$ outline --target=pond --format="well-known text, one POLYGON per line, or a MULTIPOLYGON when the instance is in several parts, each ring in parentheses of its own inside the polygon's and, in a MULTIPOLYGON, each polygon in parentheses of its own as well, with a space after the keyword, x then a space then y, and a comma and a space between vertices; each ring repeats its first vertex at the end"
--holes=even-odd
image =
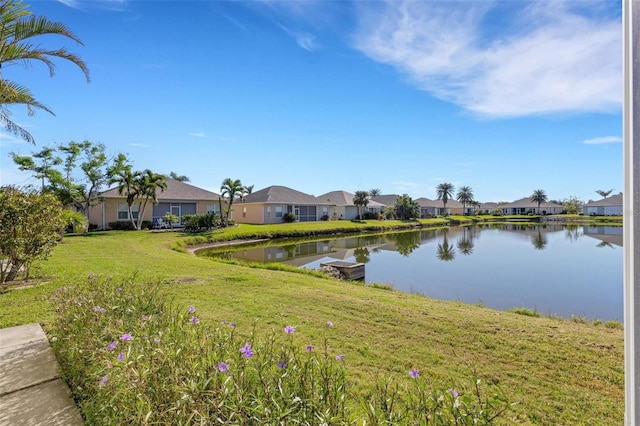
POLYGON ((438 299, 456 300, 468 303, 479 303, 492 308, 503 310, 525 307, 541 314, 568 317, 575 315, 593 319, 623 321, 623 227, 607 226, 572 226, 556 224, 527 225, 521 224, 488 224, 479 226, 407 231, 403 232, 321 239, 303 242, 288 241, 274 242, 264 246, 235 246, 220 250, 200 250, 199 255, 217 256, 247 261, 278 262, 308 268, 317 268, 324 262, 336 260, 365 263, 365 283, 389 283, 396 290, 420 294, 438 299))

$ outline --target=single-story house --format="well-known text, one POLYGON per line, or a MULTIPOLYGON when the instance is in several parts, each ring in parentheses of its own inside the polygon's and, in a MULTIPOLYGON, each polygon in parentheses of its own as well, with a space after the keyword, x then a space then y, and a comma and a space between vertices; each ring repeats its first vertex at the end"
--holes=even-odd
POLYGON ((244 201, 236 201, 232 207, 233 212, 232 217, 236 222, 241 223, 261 224, 280 223, 284 222, 284 214, 293 213, 299 222, 316 221, 328 218, 334 205, 317 197, 283 186, 270 186, 245 196, 244 201))
POLYGON ((394 207, 396 203, 396 201, 400 196, 401 195, 393 194, 388 194, 384 195, 379 195, 371 198, 371 201, 374 201, 386 207, 394 207))
POLYGON ((509 203, 501 205, 500 207, 504 215, 518 215, 531 213, 536 214, 558 214, 564 212, 564 206, 550 202, 542 202, 539 207, 537 202, 533 202, 528 196, 519 200, 509 203))
POLYGON ((366 207, 356 206, 353 202, 354 194, 344 191, 337 190, 316 197, 321 201, 325 201, 332 204, 329 216, 330 219, 337 219, 352 220, 358 217, 359 211, 363 214, 367 212, 375 214, 381 213, 385 206, 380 203, 370 199, 366 207))
POLYGON ((623 215, 623 196, 621 192, 619 194, 596 201, 591 201, 583 205, 582 211, 584 215, 596 215, 600 216, 619 215, 623 215))
POLYGON ((422 197, 415 200, 420 207, 420 218, 424 218, 433 217, 440 215, 443 210, 443 206, 441 201, 433 200, 429 199, 425 197, 422 197))
MULTIPOLYGON (((220 213, 219 194, 202 189, 184 182, 168 178, 166 181, 167 189, 155 191, 158 203, 154 205, 150 200, 146 207, 144 220, 150 221, 155 225, 167 213, 172 213, 180 219, 179 226, 182 222, 182 217, 187 214, 204 214, 210 212, 220 213)), ((109 229, 109 223, 120 221, 130 221, 128 206, 126 200, 126 196, 119 193, 118 188, 112 188, 100 194, 101 202, 89 208, 89 223, 97 226, 98 229, 109 229)), ((137 200, 132 206, 132 213, 135 220, 138 216, 139 204, 137 200)))

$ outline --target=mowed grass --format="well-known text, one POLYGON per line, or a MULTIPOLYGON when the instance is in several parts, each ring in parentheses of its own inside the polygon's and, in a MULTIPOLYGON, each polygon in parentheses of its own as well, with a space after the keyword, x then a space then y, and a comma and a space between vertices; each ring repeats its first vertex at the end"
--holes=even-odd
MULTIPOLYGON (((66 237, 48 261, 40 263, 34 271, 34 286, 11 288, 0 295, 0 328, 39 321, 47 329, 54 316, 47 298, 56 288, 83 280, 91 273, 101 276, 126 277, 136 273, 139 280, 163 280, 180 307, 195 306, 202 321, 214 324, 225 321, 237 323, 239 331, 249 333, 255 321, 259 331, 281 330, 288 325, 296 327, 297 341, 318 345, 326 335, 335 353, 344 353, 353 392, 366 392, 376 377, 392 375, 399 384, 409 379, 408 372, 415 368, 439 386, 454 387, 468 383, 474 369, 486 386, 499 385, 517 405, 507 418, 523 424, 622 424, 624 411, 623 332, 608 327, 549 318, 525 316, 456 302, 439 301, 420 296, 283 271, 268 270, 218 262, 170 249, 181 245, 186 235, 174 232, 100 232, 82 236, 66 237), (326 321, 335 325, 327 330, 326 321)), ((259 228, 241 226, 230 230, 232 237, 220 232, 206 234, 200 242, 254 236, 259 228)), ((275 226, 270 232, 292 231, 294 226, 275 226)), ((375 227, 377 222, 360 225, 375 227)))

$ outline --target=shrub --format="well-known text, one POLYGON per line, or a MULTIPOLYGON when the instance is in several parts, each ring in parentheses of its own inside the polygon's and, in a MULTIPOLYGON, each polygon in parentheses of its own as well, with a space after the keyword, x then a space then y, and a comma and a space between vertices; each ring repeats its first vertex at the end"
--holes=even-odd
POLYGON ((292 223, 296 221, 297 219, 296 215, 290 211, 283 216, 283 222, 286 223, 292 223))
POLYGON ((502 216, 502 210, 498 209, 494 209, 490 211, 489 214, 493 216, 502 216))

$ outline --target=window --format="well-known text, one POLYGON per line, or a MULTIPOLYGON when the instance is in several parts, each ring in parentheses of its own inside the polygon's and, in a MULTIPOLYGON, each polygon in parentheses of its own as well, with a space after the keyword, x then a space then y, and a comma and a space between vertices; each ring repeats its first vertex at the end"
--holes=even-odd
POLYGON ((275 217, 278 218, 282 218, 283 216, 283 210, 282 206, 275 206, 274 209, 275 213, 275 217))
MULTIPOLYGON (((118 203, 117 219, 120 220, 130 220, 129 215, 128 204, 126 203, 118 203)), ((133 219, 137 219, 138 217, 138 211, 139 205, 134 203, 131 207, 133 218, 133 219)))
POLYGON ((207 204, 207 210, 206 208, 207 213, 215 213, 219 214, 220 212, 220 208, 219 204, 207 204))
POLYGON ((269 217, 270 219, 271 209, 268 205, 266 209, 267 217, 268 219, 269 217))

